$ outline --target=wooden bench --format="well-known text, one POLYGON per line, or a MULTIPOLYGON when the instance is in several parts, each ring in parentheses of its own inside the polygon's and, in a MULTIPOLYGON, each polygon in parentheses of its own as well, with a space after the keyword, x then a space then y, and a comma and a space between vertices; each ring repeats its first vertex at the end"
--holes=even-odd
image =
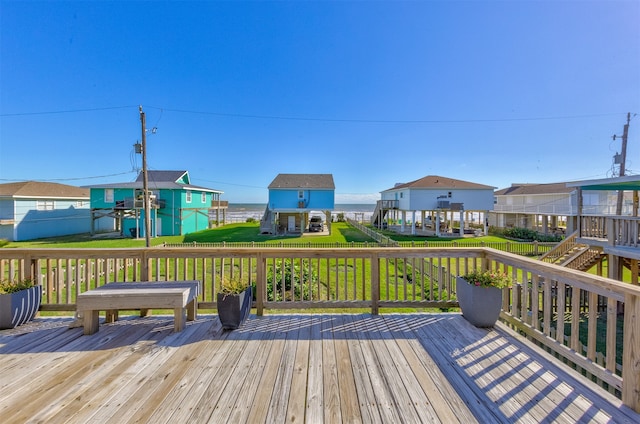
POLYGON ((78 294, 77 299, 77 312, 82 318, 85 335, 94 334, 99 330, 99 311, 106 311, 106 322, 115 322, 118 318, 118 310, 125 310, 140 309, 143 316, 148 315, 150 309, 174 309, 174 330, 178 332, 185 328, 185 319, 192 321, 197 318, 197 297, 200 291, 200 281, 192 281, 158 282, 118 282, 110 283, 92 290, 78 294))

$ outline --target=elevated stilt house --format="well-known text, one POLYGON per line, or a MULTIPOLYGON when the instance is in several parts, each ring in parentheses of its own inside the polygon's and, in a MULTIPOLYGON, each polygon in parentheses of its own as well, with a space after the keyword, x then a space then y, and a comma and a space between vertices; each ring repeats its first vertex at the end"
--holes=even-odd
POLYGON ((493 209, 495 187, 441 176, 430 175, 408 183, 397 184, 392 188, 383 191, 372 216, 372 225, 379 227, 396 224, 402 233, 409 229, 411 234, 417 234, 419 228, 422 233, 439 235, 466 230, 474 212, 485 234, 487 233, 487 216, 489 211, 493 209), (454 218, 458 218, 458 230, 453 228, 454 218))
POLYGON ((512 184, 512 186, 495 192, 495 205, 489 215, 489 225, 499 228, 506 228, 515 227, 531 229, 543 234, 570 234, 575 231, 577 223, 577 191, 575 187, 568 186, 566 182, 544 184, 512 184))
MULTIPOLYGON (((590 251, 601 254, 602 259, 606 260, 608 277, 616 280, 623 281, 623 273, 625 268, 630 271, 630 281, 634 284, 640 284, 639 274, 640 248, 640 226, 639 205, 640 175, 576 182, 567 184, 577 190, 578 207, 577 236, 574 243, 587 245, 590 251)), ((604 268, 599 266, 598 272, 601 276, 604 268)))
POLYGON ((268 187, 269 191, 269 200, 260 225, 261 233, 270 234, 302 234, 308 227, 311 214, 316 213, 324 215, 324 224, 331 233, 331 212, 335 206, 335 186, 332 174, 279 174, 268 187))
MULTIPOLYGON (((224 220, 228 202, 220 200, 221 191, 191 184, 188 171, 148 171, 148 188, 150 192, 151 206, 150 214, 151 220, 151 236, 172 235, 183 235, 209 228, 212 220, 219 222, 224 220)), ((142 172, 134 182, 106 184, 90 186, 92 224, 106 217, 113 219, 113 229, 126 236, 144 236, 144 221, 145 217, 143 179, 142 172)))

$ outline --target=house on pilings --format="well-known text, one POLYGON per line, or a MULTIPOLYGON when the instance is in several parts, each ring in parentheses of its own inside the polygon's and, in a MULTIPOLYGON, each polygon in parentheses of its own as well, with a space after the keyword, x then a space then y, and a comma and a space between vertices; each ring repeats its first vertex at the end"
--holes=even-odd
MULTIPOLYGON (((211 228, 212 221, 224 223, 228 202, 220 200, 222 191, 191 184, 189 173, 185 171, 148 171, 148 186, 150 201, 151 237, 167 235, 183 235, 211 228)), ((145 216, 143 176, 141 172, 134 182, 94 185, 90 187, 92 232, 95 232, 94 223, 109 217, 112 221, 112 230, 119 231, 122 236, 145 237, 144 220, 145 216)))
POLYGON ((481 231, 486 234, 488 230, 487 218, 489 211, 493 209, 495 187, 441 176, 432 175, 407 183, 402 183, 381 192, 381 199, 377 203, 371 219, 371 224, 379 228, 393 225, 401 232, 410 231, 411 235, 419 233, 441 235, 461 233, 481 231), (475 229, 470 228, 471 221, 475 216, 477 224, 475 229))

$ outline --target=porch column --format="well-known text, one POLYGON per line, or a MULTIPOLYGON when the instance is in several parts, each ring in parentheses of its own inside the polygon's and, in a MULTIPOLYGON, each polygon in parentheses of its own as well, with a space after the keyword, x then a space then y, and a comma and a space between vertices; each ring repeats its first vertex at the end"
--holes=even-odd
POLYGON ((485 212, 484 210, 484 234, 487 235, 488 235, 489 222, 488 218, 489 212, 487 209, 485 212))
POLYGON ((412 219, 411 234, 414 235, 416 234, 416 222, 415 224, 416 216, 416 210, 412 211, 412 219))
POLYGON ((407 211, 403 210, 401 215, 402 219, 401 230, 403 232, 405 231, 406 217, 406 212, 407 211))
POLYGON ((464 210, 461 210, 459 213, 459 233, 460 237, 463 237, 464 235, 464 221, 465 223, 464 214, 464 210))
POLYGON ((441 236, 440 227, 440 213, 438 212, 437 211, 435 219, 435 223, 436 229, 435 227, 436 236, 439 237, 441 236))

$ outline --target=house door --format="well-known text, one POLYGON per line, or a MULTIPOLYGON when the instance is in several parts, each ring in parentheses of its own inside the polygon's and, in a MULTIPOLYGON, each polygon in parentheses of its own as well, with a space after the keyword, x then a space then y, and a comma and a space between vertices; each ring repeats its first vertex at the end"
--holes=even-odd
POLYGON ((295 216, 288 216, 288 232, 295 232, 295 216))

